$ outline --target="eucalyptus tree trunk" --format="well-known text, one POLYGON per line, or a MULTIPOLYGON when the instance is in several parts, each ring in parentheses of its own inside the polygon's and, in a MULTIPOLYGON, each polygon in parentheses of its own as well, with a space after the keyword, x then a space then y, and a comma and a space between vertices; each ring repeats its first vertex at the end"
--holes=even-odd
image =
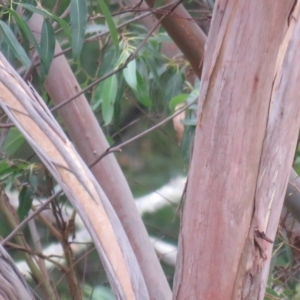
POLYGON ((298 12, 299 3, 294 6, 294 1, 258 1, 221 0, 216 2, 205 54, 196 133, 191 165, 188 180, 186 200, 183 216, 173 299, 263 299, 272 249, 291 167, 299 129, 299 119, 300 92, 297 84, 300 79, 300 68, 295 67, 299 61, 300 51, 298 12))

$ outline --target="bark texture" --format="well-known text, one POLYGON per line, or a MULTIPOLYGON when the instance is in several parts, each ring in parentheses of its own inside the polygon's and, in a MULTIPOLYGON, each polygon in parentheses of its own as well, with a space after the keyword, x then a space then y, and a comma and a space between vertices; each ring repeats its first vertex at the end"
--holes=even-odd
MULTIPOLYGON (((285 63, 287 70, 291 58, 298 56, 294 54, 276 65, 280 47, 289 24, 290 14, 294 1, 276 2, 270 0, 264 1, 253 1, 221 0, 216 2, 211 28, 208 38, 205 56, 199 104, 199 112, 192 161, 188 179, 187 196, 183 216, 175 283, 174 299, 263 299, 264 286, 260 271, 269 258, 272 244, 267 241, 274 238, 287 184, 299 127, 299 93, 293 90, 293 99, 285 103, 283 90, 284 78, 278 72, 285 63), (290 117, 296 120, 291 133, 287 134, 287 124, 290 117), (283 115, 279 123, 275 121, 283 115)), ((299 79, 296 72, 292 80, 299 79)))

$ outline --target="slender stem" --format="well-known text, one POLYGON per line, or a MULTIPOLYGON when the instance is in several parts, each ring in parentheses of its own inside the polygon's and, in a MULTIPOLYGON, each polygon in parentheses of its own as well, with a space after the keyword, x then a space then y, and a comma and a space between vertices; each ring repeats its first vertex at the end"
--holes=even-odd
POLYGON ((96 164, 103 158, 107 155, 114 152, 120 152, 122 147, 123 147, 133 142, 161 126, 172 119, 180 114, 192 105, 198 100, 196 98, 194 101, 185 106, 178 110, 173 114, 150 128, 144 131, 137 135, 122 143, 117 146, 109 148, 102 154, 93 162, 89 165, 90 168, 94 166, 96 164))
POLYGON ((55 193, 42 204, 39 208, 26 218, 19 224, 15 227, 15 228, 6 238, 1 241, 1 245, 3 246, 15 236, 28 222, 28 221, 32 219, 42 211, 43 211, 48 204, 54 199, 62 193, 62 190, 60 190, 55 193))

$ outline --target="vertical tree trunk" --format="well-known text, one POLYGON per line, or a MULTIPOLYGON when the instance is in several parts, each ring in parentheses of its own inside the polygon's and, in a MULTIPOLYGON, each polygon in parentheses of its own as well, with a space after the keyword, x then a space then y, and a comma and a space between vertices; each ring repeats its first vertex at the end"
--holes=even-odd
POLYGON ((174 299, 263 299, 264 285, 261 281, 261 271, 268 260, 272 246, 270 240, 274 238, 287 183, 299 126, 299 92, 296 93, 296 82, 299 78, 299 72, 292 72, 292 92, 284 93, 287 87, 286 75, 293 60, 297 58, 296 48, 291 47, 284 50, 283 59, 276 65, 280 47, 287 29, 291 22, 290 15, 294 1, 254 1, 221 0, 216 3, 205 55, 195 141, 187 189, 187 196, 183 216, 175 283, 174 299), (295 121, 290 132, 288 127, 290 118, 295 121), (285 98, 292 96, 287 103, 285 98))

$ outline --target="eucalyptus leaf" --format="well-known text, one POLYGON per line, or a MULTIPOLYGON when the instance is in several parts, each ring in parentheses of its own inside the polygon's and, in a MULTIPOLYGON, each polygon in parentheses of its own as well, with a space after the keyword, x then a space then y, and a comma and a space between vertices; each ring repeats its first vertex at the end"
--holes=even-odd
POLYGON ((149 95, 148 88, 146 83, 138 71, 136 73, 138 86, 137 84, 137 90, 134 92, 138 101, 145 106, 149 108, 151 108, 152 104, 152 101, 149 95))
POLYGON ((9 13, 11 14, 18 25, 20 29, 25 35, 27 38, 32 44, 39 54, 41 56, 42 53, 40 47, 35 38, 31 30, 28 25, 14 10, 10 9, 9 8, 9 13))
POLYGON ((85 285, 83 291, 85 297, 84 298, 84 299, 97 300, 101 299, 102 300, 111 300, 115 299, 110 289, 104 286, 100 286, 93 287, 86 284, 85 285))
POLYGON ((183 81, 184 83, 183 77, 181 73, 175 73, 169 78, 165 84, 165 95, 166 99, 172 99, 174 96, 179 94, 182 93, 183 81))
POLYGON ((169 109, 172 111, 174 111, 177 105, 184 102, 189 96, 189 94, 181 94, 179 95, 178 95, 172 98, 169 103, 169 109))
POLYGON ((110 12, 104 0, 97 0, 97 1, 102 12, 104 16, 108 26, 111 36, 112 39, 116 48, 116 51, 119 52, 119 46, 118 33, 114 22, 110 12))
MULTIPOLYGON (((192 92, 191 90, 191 92, 186 100, 187 104, 192 104, 190 103, 195 102, 195 99, 196 101, 199 95, 199 90, 194 89, 192 92)), ((197 110, 198 105, 197 107, 197 103, 195 103, 196 107, 197 110)))
POLYGON ((83 45, 85 32, 87 21, 87 10, 86 1, 84 0, 71 0, 70 11, 71 26, 72 32, 72 51, 74 59, 77 59, 79 56, 83 45))
POLYGON ((55 48, 55 34, 52 26, 50 22, 46 19, 44 19, 41 35, 41 59, 42 63, 41 68, 41 78, 45 78, 49 71, 54 54, 55 48))
POLYGON ((21 63, 27 67, 29 67, 31 63, 30 59, 29 58, 23 48, 20 44, 12 31, 8 25, 6 24, 1 20, 0 21, 0 32, 1 32, 4 39, 13 52, 16 57, 21 63))
POLYGON ((105 125, 107 125, 111 123, 113 117, 114 111, 114 104, 116 99, 118 84, 117 78, 116 74, 115 74, 105 80, 103 85, 102 96, 101 95, 102 103, 102 114, 105 125))
POLYGON ((127 83, 133 90, 137 90, 137 84, 136 67, 136 61, 135 59, 131 61, 130 61, 126 68, 123 71, 123 75, 127 83))
MULTIPOLYGON (((144 57, 144 60, 148 67, 151 71, 149 78, 153 78, 154 79, 156 84, 159 89, 159 90, 163 91, 163 88, 161 83, 162 81, 161 77, 162 73, 160 74, 159 75, 158 71, 160 72, 164 70, 158 66, 160 65, 157 65, 155 59, 154 59, 151 57, 144 57)), ((166 71, 166 66, 164 66, 165 68, 166 71)))
POLYGON ((15 63, 17 60, 12 50, 6 41, 2 38, 1 40, 0 38, 0 50, 1 52, 14 67, 17 64, 15 63))
POLYGON ((3 151, 9 156, 13 155, 21 146, 24 142, 25 140, 23 136, 19 131, 17 128, 11 128, 9 132, 3 147, 3 151))
POLYGON ((31 189, 25 186, 24 185, 19 195, 19 206, 17 212, 19 219, 20 223, 27 216, 31 208, 33 199, 33 193, 31 189))
POLYGON ((38 179, 36 175, 32 174, 29 178, 29 180, 30 184, 35 191, 37 190, 38 186, 38 179))
POLYGON ((185 162, 188 163, 191 157, 191 149, 193 144, 195 132, 195 127, 193 126, 185 126, 184 132, 181 144, 181 150, 182 156, 185 162))
POLYGON ((117 63, 118 57, 116 54, 116 52, 115 47, 110 46, 105 52, 102 58, 102 61, 100 69, 97 75, 99 77, 100 77, 106 74, 112 70, 113 69, 114 69, 117 63))
POLYGON ((55 20, 60 26, 63 30, 66 35, 66 37, 70 39, 71 37, 71 32, 68 24, 62 19, 52 14, 45 10, 41 9, 38 8, 32 5, 24 3, 19 3, 18 5, 22 7, 31 12, 39 14, 45 17, 45 18, 49 18, 55 20))
POLYGON ((182 121, 183 124, 187 126, 196 126, 197 122, 197 118, 196 117, 194 118, 186 119, 182 121))
POLYGON ((118 82, 118 86, 116 98, 114 106, 114 115, 113 120, 115 128, 119 128, 120 123, 121 119, 121 111, 122 111, 121 107, 121 103, 125 93, 124 91, 126 86, 125 80, 123 76, 120 76, 118 82))
POLYGON ((91 104, 93 112, 94 111, 96 111, 102 102, 102 100, 101 96, 104 82, 100 82, 97 86, 94 92, 92 100, 92 104, 91 104))
POLYGON ((0 179, 1 181, 5 179, 6 179, 6 177, 12 174, 15 170, 16 169, 12 167, 8 162, 1 160, 0 163, 0 179))

